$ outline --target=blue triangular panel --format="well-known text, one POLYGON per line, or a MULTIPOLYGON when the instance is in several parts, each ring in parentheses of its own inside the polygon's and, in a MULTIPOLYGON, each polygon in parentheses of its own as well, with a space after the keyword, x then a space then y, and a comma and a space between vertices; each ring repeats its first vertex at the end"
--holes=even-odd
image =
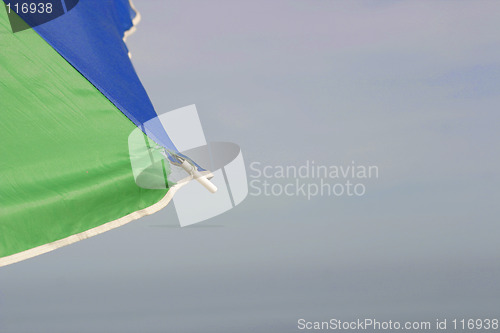
MULTIPOLYGON (((35 27, 34 28, 47 42, 95 86, 132 121, 154 140, 165 147, 177 151, 174 145, 164 130, 150 100, 133 67, 128 55, 128 50, 123 40, 124 33, 132 27, 132 21, 136 14, 128 0, 81 0, 65 14, 51 21, 35 27)), ((67 1, 67 5, 72 6, 75 2, 67 1)))

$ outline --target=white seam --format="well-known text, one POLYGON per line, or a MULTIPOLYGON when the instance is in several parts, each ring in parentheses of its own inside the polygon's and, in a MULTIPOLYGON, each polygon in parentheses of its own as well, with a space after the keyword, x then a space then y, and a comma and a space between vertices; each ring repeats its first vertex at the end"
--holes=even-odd
MULTIPOLYGON (((8 265, 43 254, 50 252, 54 250, 97 235, 124 225, 132 221, 157 212, 167 206, 172 199, 177 190, 192 180, 192 175, 183 179, 169 189, 166 195, 158 202, 149 207, 132 213, 113 221, 106 223, 102 225, 74 235, 46 244, 14 254, 1 258, 0 259, 0 267, 8 265)), ((208 177, 212 176, 211 172, 205 171, 201 173, 208 177)))

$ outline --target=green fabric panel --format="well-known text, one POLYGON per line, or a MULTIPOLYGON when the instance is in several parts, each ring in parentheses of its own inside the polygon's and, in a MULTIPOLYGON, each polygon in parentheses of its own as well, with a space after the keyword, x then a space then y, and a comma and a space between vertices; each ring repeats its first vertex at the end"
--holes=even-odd
POLYGON ((166 195, 167 189, 151 190, 140 188, 135 184, 128 153, 128 136, 136 127, 104 96, 31 29, 13 34, 4 10, 0 10, 0 258, 79 233, 153 205, 166 195))

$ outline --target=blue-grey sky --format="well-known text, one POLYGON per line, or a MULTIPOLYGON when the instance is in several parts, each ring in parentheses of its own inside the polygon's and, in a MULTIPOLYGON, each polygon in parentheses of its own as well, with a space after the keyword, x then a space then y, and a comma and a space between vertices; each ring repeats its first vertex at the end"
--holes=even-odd
POLYGON ((234 1, 193 1, 135 0, 135 4, 143 17, 136 33, 127 39, 134 65, 159 113, 196 103, 208 141, 230 141, 240 144, 247 164, 256 161, 266 165, 302 165, 307 160, 326 165, 357 163, 378 165, 381 177, 368 183, 366 195, 360 198, 250 197, 233 211, 191 228, 176 228, 176 214, 172 207, 118 229, 36 258, 0 270, 0 332, 296 332, 298 318, 313 320, 372 318, 406 321, 500 316, 499 175, 500 107, 500 3, 496 1, 325 1, 314 0, 234 1))

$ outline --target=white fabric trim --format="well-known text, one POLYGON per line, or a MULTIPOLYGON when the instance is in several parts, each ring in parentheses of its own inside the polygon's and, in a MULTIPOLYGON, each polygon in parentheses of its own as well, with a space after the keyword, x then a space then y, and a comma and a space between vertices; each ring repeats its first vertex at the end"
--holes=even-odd
MULTIPOLYGON (((136 27, 139 23, 141 20, 141 15, 137 10, 132 2, 132 0, 129 0, 130 7, 134 10, 136 14, 132 21, 133 25, 129 30, 125 31, 123 39, 124 42, 126 42, 126 39, 135 32, 137 28, 136 27)), ((130 52, 129 55, 130 57, 130 52)))
MULTIPOLYGON (((113 229, 124 225, 132 221, 148 215, 154 214, 168 205, 177 191, 191 180, 192 180, 192 175, 180 181, 168 190, 167 194, 158 202, 151 206, 141 210, 137 211, 118 219, 80 233, 46 244, 27 250, 6 257, 0 258, 0 267, 8 265, 43 254, 44 254, 67 245, 92 237, 113 229)), ((214 176, 209 172, 205 171, 202 174, 208 177, 214 176)))

